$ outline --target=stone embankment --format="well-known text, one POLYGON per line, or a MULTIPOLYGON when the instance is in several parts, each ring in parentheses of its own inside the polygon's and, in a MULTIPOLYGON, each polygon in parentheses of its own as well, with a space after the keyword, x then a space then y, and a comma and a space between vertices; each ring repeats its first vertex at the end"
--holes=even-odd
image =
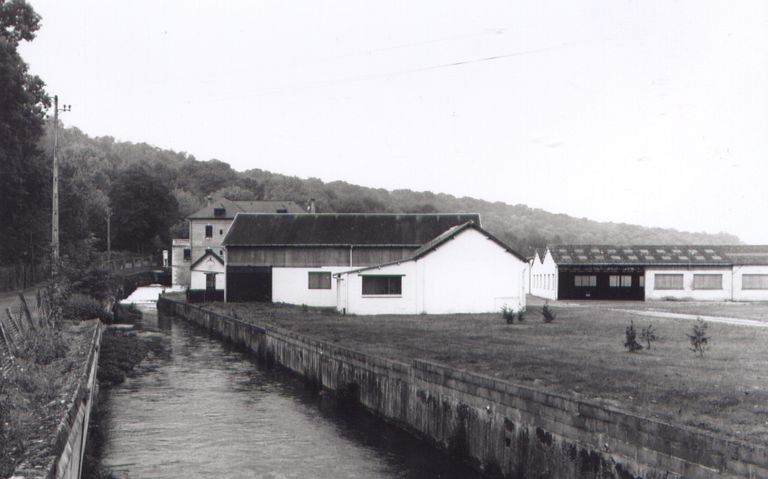
POLYGON ((103 328, 101 321, 94 321, 87 359, 81 367, 77 383, 72 394, 68 399, 66 415, 60 421, 50 447, 42 454, 37 454, 33 457, 25 460, 16 469, 11 479, 40 479, 44 478, 69 479, 77 479, 81 475, 83 454, 85 449, 90 414, 96 394, 98 361, 103 328))
POLYGON ((180 317, 206 328, 234 344, 248 348, 265 361, 283 366, 326 388, 359 402, 369 410, 431 441, 438 446, 465 457, 491 476, 522 478, 533 477, 564 478, 736 478, 768 478, 768 449, 734 441, 574 399, 419 360, 406 363, 370 356, 326 342, 272 328, 257 326, 179 301, 161 298, 157 305, 160 314, 180 317))

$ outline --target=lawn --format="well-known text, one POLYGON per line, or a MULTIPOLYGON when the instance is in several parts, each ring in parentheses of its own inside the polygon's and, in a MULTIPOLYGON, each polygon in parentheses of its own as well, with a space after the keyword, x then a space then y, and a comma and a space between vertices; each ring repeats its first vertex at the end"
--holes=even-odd
POLYGON ((731 437, 768 445, 768 328, 754 328, 714 323, 707 325, 712 347, 701 358, 691 351, 688 337, 693 321, 650 319, 627 313, 584 307, 552 306, 558 318, 548 325, 542 321, 541 306, 530 306, 523 323, 507 324, 499 315, 341 316, 335 313, 290 306, 249 303, 208 305, 211 309, 261 324, 267 324, 326 340, 374 355, 405 361, 418 358, 436 361, 459 368, 603 404, 666 421, 724 434, 731 437), (629 354, 623 346, 625 330, 632 319, 638 331, 652 322, 659 338, 650 349, 629 354))

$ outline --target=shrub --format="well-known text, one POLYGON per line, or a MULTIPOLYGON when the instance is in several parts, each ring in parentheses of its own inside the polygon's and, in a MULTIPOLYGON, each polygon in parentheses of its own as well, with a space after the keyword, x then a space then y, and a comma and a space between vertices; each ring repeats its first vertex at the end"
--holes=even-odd
POLYGON ((691 344, 691 351, 698 353, 700 357, 703 357, 705 351, 709 349, 710 337, 706 335, 708 324, 700 318, 697 318, 697 322, 692 325, 692 333, 687 335, 691 344))
POLYGON ((134 303, 125 304, 117 303, 115 310, 115 320, 124 323, 134 323, 142 319, 142 314, 141 312, 134 303))
POLYGON ((648 326, 642 329, 640 337, 642 341, 646 342, 647 346, 647 349, 651 350, 651 343, 657 340, 656 333, 651 323, 648 326))
POLYGON ((637 336, 636 331, 634 327, 633 321, 631 321, 630 326, 627 327, 625 331, 625 339, 624 346, 629 352, 633 353, 643 349, 643 346, 637 342, 637 336))
POLYGON ((507 305, 503 305, 501 309, 502 316, 505 320, 507 324, 513 324, 515 319, 515 312, 513 308, 507 306, 507 305))
POLYGON ((542 308, 542 318, 545 323, 549 323, 553 322, 556 318, 555 314, 551 309, 548 304, 548 302, 545 302, 544 306, 542 308))
POLYGON ((80 320, 99 319, 105 322, 112 322, 112 314, 104 310, 100 302, 88 296, 80 294, 72 294, 64 304, 62 310, 62 314, 65 319, 76 320, 80 320))
POLYGON ((517 318, 518 322, 523 322, 525 319, 525 314, 524 310, 520 309, 522 310, 518 311, 517 318))
POLYGON ((39 365, 47 365, 66 356, 68 350, 68 346, 65 340, 59 331, 51 328, 43 328, 39 330, 29 331, 21 342, 18 351, 18 356, 39 365))

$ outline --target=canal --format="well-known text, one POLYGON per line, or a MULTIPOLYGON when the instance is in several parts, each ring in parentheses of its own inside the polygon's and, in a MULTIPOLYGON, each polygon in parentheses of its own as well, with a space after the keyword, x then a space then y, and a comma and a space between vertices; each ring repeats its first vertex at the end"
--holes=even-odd
POLYGON ((141 334, 159 336, 164 352, 150 355, 141 365, 139 374, 107 392, 102 404, 106 412, 101 427, 106 430, 102 453, 102 465, 118 478, 258 477, 275 478, 473 478, 480 477, 465 465, 359 408, 343 406, 330 395, 312 387, 293 374, 280 369, 267 369, 246 353, 231 348, 194 326, 177 319, 159 321, 153 303, 141 304, 143 319, 137 326, 141 334))

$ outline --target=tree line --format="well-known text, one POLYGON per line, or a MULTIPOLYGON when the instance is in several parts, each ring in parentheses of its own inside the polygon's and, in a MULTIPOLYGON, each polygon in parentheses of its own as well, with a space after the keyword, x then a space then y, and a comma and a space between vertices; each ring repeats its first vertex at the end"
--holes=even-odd
MULTIPOLYGON (((206 195, 221 196, 234 200, 292 200, 304 206, 313 197, 319 212, 429 213, 434 212, 463 212, 480 213, 485 227, 524 255, 549 243, 688 244, 738 243, 738 237, 723 233, 714 235, 615 223, 602 223, 527 207, 439 193, 369 188, 340 181, 324 182, 316 178, 303 179, 254 168, 240 173, 221 160, 199 161, 190 154, 161 149, 144 143, 120 142, 111 137, 90 137, 75 127, 64 128, 59 124, 60 198, 60 238, 63 254, 75 254, 84 242, 106 250, 107 222, 110 217, 112 248, 146 253, 169 247, 171 237, 186 237, 185 217, 204 205, 206 195)), ((40 25, 40 18, 24 0, 0 1, 0 172, 0 264, 46 258, 50 250, 51 178, 54 121, 44 115, 52 104, 41 79, 31 73, 16 49, 20 41, 31 41, 40 25)))

